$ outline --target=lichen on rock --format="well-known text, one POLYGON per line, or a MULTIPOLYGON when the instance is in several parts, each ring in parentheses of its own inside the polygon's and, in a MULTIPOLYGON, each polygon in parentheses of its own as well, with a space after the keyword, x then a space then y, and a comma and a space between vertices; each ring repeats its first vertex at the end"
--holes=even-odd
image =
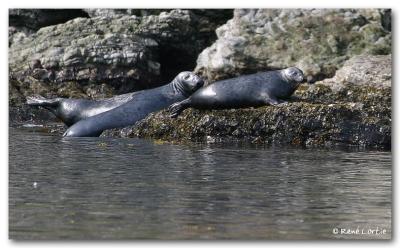
POLYGON ((347 82, 353 84, 362 86, 385 87, 391 87, 391 74, 392 66, 391 55, 379 55, 371 56, 363 54, 353 57, 345 62, 343 66, 338 70, 333 78, 329 78, 324 80, 325 83, 335 84, 338 86, 343 83, 347 82))
POLYGON ((390 15, 390 10, 376 9, 235 9, 234 17, 225 24, 217 29, 217 41, 201 53, 198 58, 196 70, 204 76, 211 82, 219 79, 262 70, 296 66, 303 70, 311 82, 334 76, 336 70, 349 58, 362 53, 373 54, 391 54, 391 48, 390 15))
POLYGON ((160 65, 157 51, 160 40, 164 40, 168 37, 174 37, 183 32, 190 34, 192 31, 189 25, 190 21, 189 13, 182 13, 176 10, 161 16, 148 16, 141 18, 133 16, 125 16, 115 19, 110 17, 78 18, 62 24, 42 28, 36 33, 25 39, 20 43, 13 44, 10 48, 9 55, 9 64, 12 75, 17 79, 30 75, 42 81, 49 81, 55 83, 69 81, 100 83, 106 82, 114 86, 117 92, 123 88, 123 90, 151 87, 160 82, 160 65), (29 64, 37 60, 39 65, 34 68, 29 64))
POLYGON ((11 91, 19 93, 12 96, 14 100, 9 102, 12 107, 21 107, 25 97, 34 94, 40 94, 45 97, 60 96, 58 97, 99 98, 155 87, 169 82, 181 71, 194 69, 197 55, 214 40, 213 28, 230 18, 226 10, 212 10, 206 15, 200 10, 124 10, 100 9, 86 10, 82 18, 67 19, 65 23, 58 23, 65 17, 58 17, 53 14, 64 14, 69 10, 29 10, 15 9, 9 13, 11 22, 19 27, 9 27, 9 76, 11 83, 11 91), (35 24, 25 23, 23 16, 34 17, 41 14, 45 15, 35 24), (47 22, 55 25, 43 26, 47 22), (33 24, 36 29, 30 29, 33 24))

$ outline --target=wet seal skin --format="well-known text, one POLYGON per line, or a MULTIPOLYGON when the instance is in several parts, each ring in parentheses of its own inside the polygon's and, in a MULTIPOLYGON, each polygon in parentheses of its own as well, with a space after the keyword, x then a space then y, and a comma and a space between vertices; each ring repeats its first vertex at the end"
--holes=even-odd
POLYGON ((225 109, 236 108, 255 107, 269 104, 274 105, 282 103, 286 103, 285 99, 289 98, 305 79, 303 72, 299 69, 295 67, 291 67, 280 70, 256 73, 257 74, 246 75, 235 78, 218 81, 197 91, 188 98, 180 102, 174 104, 169 107, 170 117, 175 118, 185 109, 190 107, 198 109, 225 109))
POLYGON ((190 96, 194 92, 203 86, 204 82, 203 79, 191 72, 180 72, 171 83, 157 88, 138 92, 128 101, 120 106, 99 114, 81 120, 73 125, 64 133, 63 137, 97 137, 106 129, 118 128, 132 125, 136 122, 146 117, 149 113, 157 111, 167 107, 172 104, 183 100, 190 96))
POLYGON ((47 99, 41 96, 33 96, 27 97, 27 104, 31 106, 39 106, 44 108, 48 110, 52 113, 59 119, 67 125, 68 127, 81 120, 90 117, 107 111, 117 107, 131 100, 135 94, 140 92, 133 92, 125 94, 116 96, 111 98, 98 100, 82 99, 75 99, 59 98, 47 99))

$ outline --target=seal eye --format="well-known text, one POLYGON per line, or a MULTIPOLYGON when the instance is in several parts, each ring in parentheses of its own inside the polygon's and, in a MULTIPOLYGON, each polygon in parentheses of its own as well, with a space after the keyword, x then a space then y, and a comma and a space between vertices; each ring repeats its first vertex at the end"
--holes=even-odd
POLYGON ((298 71, 290 71, 289 75, 291 76, 289 77, 296 78, 300 76, 298 75, 300 75, 298 71))
POLYGON ((185 74, 183 77, 184 80, 188 80, 190 77, 190 75, 189 74, 185 74))

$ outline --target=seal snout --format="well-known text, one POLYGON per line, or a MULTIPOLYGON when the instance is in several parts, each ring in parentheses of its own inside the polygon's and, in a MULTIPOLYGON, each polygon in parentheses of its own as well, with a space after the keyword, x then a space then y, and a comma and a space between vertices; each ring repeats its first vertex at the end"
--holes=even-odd
POLYGON ((196 88, 200 88, 203 87, 204 83, 204 79, 201 77, 197 76, 198 80, 197 78, 196 87, 196 88))
POLYGON ((283 75, 286 80, 298 83, 303 83, 305 79, 304 73, 299 68, 295 67, 290 67, 283 70, 283 75))
POLYGON ((202 87, 203 87, 204 83, 204 79, 201 77, 194 74, 193 74, 191 79, 192 83, 192 90, 195 91, 202 87))
POLYGON ((305 79, 304 75, 302 75, 298 78, 297 82, 302 83, 306 82, 306 77, 305 79))
POLYGON ((175 87, 185 94, 189 94, 190 95, 196 91, 204 85, 204 79, 201 77, 191 72, 181 72, 176 78, 174 86, 175 87))

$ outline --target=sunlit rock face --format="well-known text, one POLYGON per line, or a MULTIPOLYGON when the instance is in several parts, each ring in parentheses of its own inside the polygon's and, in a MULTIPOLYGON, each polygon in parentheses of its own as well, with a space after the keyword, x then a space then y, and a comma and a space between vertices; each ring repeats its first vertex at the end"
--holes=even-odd
POLYGON ((256 71, 296 66, 303 70, 311 82, 334 76, 336 69, 341 67, 346 60, 355 55, 366 53, 374 55, 391 53, 391 15, 390 10, 380 9, 237 9, 234 13, 234 17, 225 24, 217 29, 218 40, 198 56, 196 71, 202 74, 211 82, 219 79, 256 71))

